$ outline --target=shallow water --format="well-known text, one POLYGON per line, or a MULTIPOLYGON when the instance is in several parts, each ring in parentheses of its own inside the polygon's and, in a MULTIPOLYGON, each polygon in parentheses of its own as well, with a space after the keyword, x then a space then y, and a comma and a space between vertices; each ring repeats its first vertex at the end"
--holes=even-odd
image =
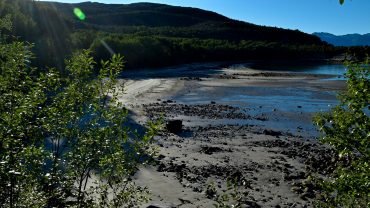
MULTIPOLYGON (((307 137, 314 137, 318 136, 318 132, 312 122, 312 118, 315 113, 327 111, 332 107, 339 103, 336 97, 337 91, 326 91, 316 87, 310 86, 308 82, 295 87, 282 84, 278 87, 274 86, 217 86, 216 87, 202 86, 202 81, 199 86, 194 88, 187 92, 176 95, 173 99, 180 103, 189 104, 206 104, 214 101, 218 104, 225 104, 237 107, 244 111, 251 116, 264 117, 269 118, 265 121, 257 120, 223 120, 222 124, 238 124, 261 125, 266 127, 307 137)), ((314 74, 330 74, 338 76, 345 72, 345 68, 340 65, 325 65, 313 67, 311 66, 297 68, 292 67, 294 70, 288 70, 289 68, 285 66, 286 72, 296 72, 314 74)), ((235 69, 240 69, 244 66, 235 66, 234 64, 235 69)), ((270 82, 276 82, 271 79, 270 82)), ((322 84, 325 85, 325 79, 322 84)))
POLYGON ((327 111, 338 102, 333 92, 323 92, 310 90, 299 88, 280 88, 244 87, 233 88, 224 87, 218 88, 211 91, 204 92, 199 88, 189 93, 176 96, 174 99, 178 102, 186 104, 205 104, 214 101, 218 104, 225 104, 234 106, 239 108, 249 115, 259 117, 264 117, 268 119, 264 121, 254 119, 248 120, 224 120, 222 124, 239 124, 260 125, 281 131, 288 132, 305 136, 317 136, 318 134, 312 122, 312 117, 315 112, 320 112, 327 111), (255 91, 260 91, 260 94, 256 94, 255 91), (250 94, 247 92, 254 92, 250 94))
POLYGON ((267 64, 247 64, 250 68, 260 70, 268 70, 292 72, 297 72, 313 74, 338 75, 337 76, 345 74, 346 68, 344 65, 340 64, 326 64, 318 65, 314 64, 308 65, 302 65, 274 64, 275 65, 267 64))

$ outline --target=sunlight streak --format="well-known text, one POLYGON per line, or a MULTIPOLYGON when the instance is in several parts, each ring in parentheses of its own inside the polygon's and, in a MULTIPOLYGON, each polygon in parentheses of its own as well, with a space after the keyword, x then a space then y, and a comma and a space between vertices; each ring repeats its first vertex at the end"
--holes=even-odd
POLYGON ((100 41, 104 47, 108 50, 111 55, 114 55, 115 53, 111 47, 103 40, 100 40, 100 41))

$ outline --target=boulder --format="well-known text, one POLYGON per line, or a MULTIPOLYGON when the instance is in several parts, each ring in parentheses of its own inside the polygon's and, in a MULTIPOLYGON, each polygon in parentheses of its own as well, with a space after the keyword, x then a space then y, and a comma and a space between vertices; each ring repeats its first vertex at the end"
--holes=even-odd
POLYGON ((282 132, 278 131, 270 130, 265 129, 267 130, 263 130, 263 134, 267 135, 276 136, 277 137, 282 136, 282 132))
POLYGON ((167 130, 172 133, 178 133, 182 131, 182 120, 169 120, 171 121, 167 121, 166 126, 167 130))

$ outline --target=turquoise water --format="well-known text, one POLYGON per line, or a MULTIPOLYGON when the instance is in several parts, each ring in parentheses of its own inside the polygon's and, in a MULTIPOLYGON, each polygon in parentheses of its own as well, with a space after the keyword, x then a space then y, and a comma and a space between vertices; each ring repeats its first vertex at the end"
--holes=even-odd
POLYGON ((245 64, 240 64, 231 66, 231 68, 240 69, 241 67, 246 68, 251 68, 257 70, 266 71, 264 70, 271 71, 296 72, 299 73, 316 74, 329 75, 333 75, 337 77, 339 76, 343 78, 343 74, 344 75, 346 71, 346 67, 344 65, 340 64, 325 64, 317 65, 311 64, 311 65, 279 64, 268 64, 258 63, 260 64, 252 63, 247 63, 245 64))

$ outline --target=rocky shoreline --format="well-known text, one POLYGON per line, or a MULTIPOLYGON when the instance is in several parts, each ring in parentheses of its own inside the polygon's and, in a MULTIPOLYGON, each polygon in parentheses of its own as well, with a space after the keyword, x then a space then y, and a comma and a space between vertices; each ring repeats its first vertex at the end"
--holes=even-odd
MULTIPOLYGON (((225 184, 228 178, 235 177, 248 182, 248 187, 245 191, 249 194, 244 199, 250 203, 247 207, 311 207, 312 200, 315 196, 315 185, 309 181, 310 175, 323 165, 327 167, 324 159, 331 158, 332 152, 315 140, 304 140, 299 136, 295 136, 290 133, 282 132, 251 125, 224 125, 190 126, 185 125, 183 130, 176 134, 164 131, 156 139, 156 143, 160 148, 159 160, 155 170, 165 175, 171 173, 184 189, 184 196, 176 202, 167 202, 163 196, 159 196, 157 202, 159 207, 210 207, 214 202, 207 195, 207 186, 213 181, 220 190, 225 189, 225 184), (190 198, 185 192, 193 192, 193 194, 198 195, 198 199, 190 198)), ((167 120, 183 115, 215 119, 232 119, 237 118, 256 119, 246 114, 235 113, 237 109, 228 106, 212 104, 212 106, 204 105, 185 106, 171 103, 143 105, 148 117, 163 114, 167 120), (211 110, 204 111, 205 107, 211 110)))
POLYGON ((271 113, 264 113, 265 106, 255 106, 249 107, 226 102, 220 102, 216 99, 205 102, 184 102, 183 99, 198 92, 205 93, 220 93, 219 89, 213 92, 215 86, 221 89, 226 87, 255 86, 263 89, 289 86, 314 88, 313 92, 321 93, 326 90, 341 90, 344 85, 337 82, 328 83, 322 88, 322 81, 328 76, 309 75, 281 72, 256 72, 223 70, 217 73, 212 72, 207 75, 207 70, 190 78, 188 70, 183 74, 173 74, 169 77, 152 78, 147 82, 133 82, 133 88, 141 90, 123 95, 121 101, 125 103, 135 116, 136 123, 143 123, 147 120, 162 117, 166 121, 179 120, 182 125, 182 131, 172 131, 163 130, 155 139, 155 144, 158 148, 158 159, 156 166, 142 167, 133 179, 138 185, 148 187, 152 192, 152 200, 141 207, 211 207, 215 204, 214 189, 210 190, 210 184, 221 193, 228 193, 226 185, 228 179, 233 178, 242 183, 238 186, 243 197, 245 207, 311 207, 318 189, 311 178, 311 174, 318 173, 323 176, 332 171, 335 164, 332 151, 328 147, 321 144, 313 137, 307 137, 297 132, 269 126, 268 122, 278 123, 287 120, 301 120, 309 122, 310 112, 303 112, 307 106, 297 106, 295 112, 285 112, 281 109, 271 109, 271 113))

